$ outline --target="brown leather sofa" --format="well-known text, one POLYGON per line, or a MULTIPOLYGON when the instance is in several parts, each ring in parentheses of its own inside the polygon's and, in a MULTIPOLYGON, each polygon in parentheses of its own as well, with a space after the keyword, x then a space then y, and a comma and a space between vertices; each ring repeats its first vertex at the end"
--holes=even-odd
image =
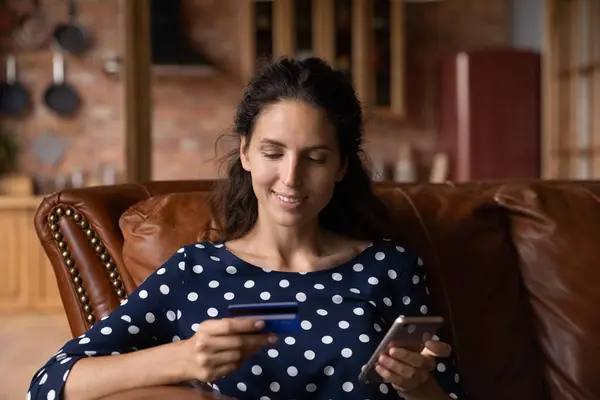
MULTIPOLYGON (((411 247, 425 258, 430 290, 437 308, 445 318, 457 357, 462 379, 471 399, 482 400, 585 400, 600 399, 600 280, 600 204, 600 182, 485 182, 456 185, 379 185, 378 190, 394 212, 388 236, 411 247)), ((155 269, 181 245, 205 239, 202 232, 212 221, 207 199, 213 185, 212 181, 179 181, 68 190, 53 194, 44 199, 35 216, 35 225, 40 239, 52 263, 73 336, 78 336, 97 320, 111 312, 151 271, 155 269)), ((133 391, 112 397, 122 399, 181 398, 212 398, 182 389, 162 387, 133 391)))

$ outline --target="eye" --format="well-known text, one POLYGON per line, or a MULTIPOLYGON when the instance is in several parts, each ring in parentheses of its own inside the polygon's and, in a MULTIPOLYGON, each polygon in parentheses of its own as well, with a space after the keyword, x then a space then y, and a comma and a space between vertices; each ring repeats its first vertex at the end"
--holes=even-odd
POLYGON ((309 157, 309 160, 318 164, 324 164, 326 162, 326 158, 322 157, 309 157))
POLYGON ((281 157, 282 155, 281 153, 271 152, 262 152, 263 156, 268 159, 276 159, 281 157))
POLYGON ((306 155, 308 160, 313 163, 322 164, 326 163, 327 159, 327 154, 324 152, 311 152, 306 155))

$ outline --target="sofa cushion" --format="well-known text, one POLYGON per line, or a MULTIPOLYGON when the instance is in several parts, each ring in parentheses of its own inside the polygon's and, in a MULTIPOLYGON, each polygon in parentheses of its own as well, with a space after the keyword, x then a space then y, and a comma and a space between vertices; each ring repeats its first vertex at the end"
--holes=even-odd
POLYGON ((497 196, 498 201, 510 210, 513 239, 519 254, 524 284, 529 292, 537 329, 546 363, 546 374, 555 399, 600 399, 600 345, 597 334, 600 329, 600 248, 598 244, 598 228, 600 224, 600 184, 575 184, 540 183, 520 186, 508 186, 500 190, 497 196))
POLYGON ((213 224, 208 199, 211 192, 186 192, 159 195, 138 203, 131 207, 120 217, 119 224, 124 237, 122 254, 125 265, 134 282, 136 287, 175 253, 177 249, 184 245, 204 240, 203 236, 213 224))

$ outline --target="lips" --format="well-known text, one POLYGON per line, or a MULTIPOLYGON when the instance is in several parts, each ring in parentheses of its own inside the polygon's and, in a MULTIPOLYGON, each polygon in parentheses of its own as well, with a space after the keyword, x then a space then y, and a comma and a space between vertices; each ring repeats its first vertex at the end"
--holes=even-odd
POLYGON ((285 203, 292 204, 297 204, 301 203, 304 198, 301 196, 295 195, 283 194, 275 192, 273 192, 276 197, 280 200, 285 203))

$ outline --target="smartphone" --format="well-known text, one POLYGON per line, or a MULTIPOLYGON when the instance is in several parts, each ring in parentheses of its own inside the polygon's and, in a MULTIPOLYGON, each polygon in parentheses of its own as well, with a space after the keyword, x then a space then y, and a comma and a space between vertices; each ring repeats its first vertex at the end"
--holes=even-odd
POLYGON ((297 302, 266 302, 262 303, 238 304, 228 306, 230 318, 251 318, 263 320, 265 323, 265 327, 261 332, 268 333, 290 333, 299 332, 301 329, 299 314, 299 306, 297 302))
MULTIPOLYGON (((183 386, 188 386, 198 391, 203 395, 208 395, 210 399, 215 400, 237 400, 236 398, 225 395, 216 389, 210 384, 202 382, 198 380, 194 379, 195 380, 188 381, 183 384, 183 386)), ((204 396, 201 397, 204 398, 204 396)))
POLYGON ((420 353, 424 347, 424 343, 432 338, 435 333, 439 330, 444 321, 442 317, 437 316, 415 317, 406 317, 402 316, 397 318, 380 343, 359 375, 359 380, 365 383, 382 383, 382 379, 375 369, 379 357, 382 353, 386 352, 392 347, 398 347, 420 353))

